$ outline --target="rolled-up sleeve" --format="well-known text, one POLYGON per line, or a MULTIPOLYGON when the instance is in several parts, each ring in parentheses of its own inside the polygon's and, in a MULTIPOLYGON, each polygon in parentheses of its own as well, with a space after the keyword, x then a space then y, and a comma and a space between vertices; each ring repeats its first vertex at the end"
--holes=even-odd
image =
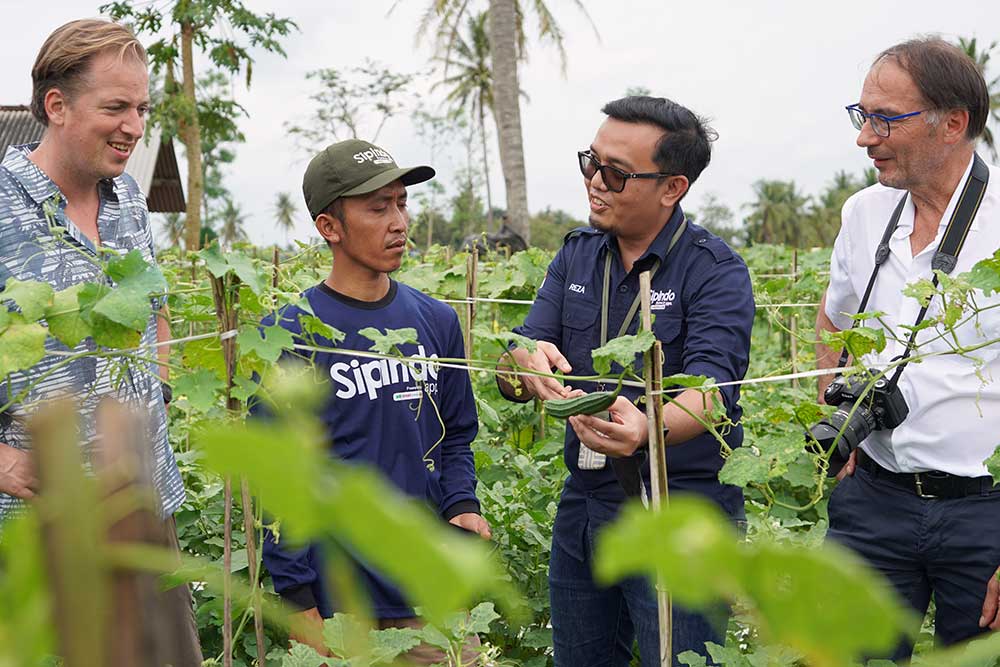
MULTIPOLYGON (((749 273, 744 263, 735 257, 730 260, 710 266, 695 284, 694 289, 688 300, 687 323, 687 334, 684 344, 684 373, 712 377, 719 383, 742 379, 748 369, 751 331, 755 312, 755 306, 749 273)), ((719 388, 728 411, 736 405, 739 394, 738 385, 719 388)))

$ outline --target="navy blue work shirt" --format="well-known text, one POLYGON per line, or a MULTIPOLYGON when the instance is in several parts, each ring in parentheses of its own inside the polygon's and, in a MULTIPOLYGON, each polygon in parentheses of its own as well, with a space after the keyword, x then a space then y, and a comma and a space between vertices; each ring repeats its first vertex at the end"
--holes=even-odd
MULTIPOLYGON (((626 274, 615 237, 589 227, 571 231, 550 266, 524 324, 513 330, 530 338, 555 344, 571 364, 573 375, 594 375, 591 351, 600 347, 602 290, 606 253, 612 252, 608 325, 608 338, 617 334, 639 290, 639 274, 660 260, 661 266, 652 279, 653 330, 664 350, 663 376, 679 373, 709 376, 720 382, 742 379, 748 367, 750 337, 755 308, 749 275, 745 262, 720 239, 690 222, 667 258, 668 245, 685 215, 677 205, 668 223, 626 274)), ((565 551, 583 561, 589 525, 591 534, 616 516, 626 497, 609 462, 600 470, 580 470, 577 464, 581 441, 567 424, 563 456, 570 473, 563 490, 554 527, 554 539, 565 551)), ((718 442, 706 432, 684 443, 666 448, 670 492, 695 492, 707 497, 733 517, 743 516, 743 489, 718 482, 718 473, 723 464, 718 442)), ((730 448, 739 447, 743 437, 738 386, 720 388, 729 418, 736 424, 724 437, 730 448)), ((636 453, 647 489, 651 486, 645 448, 636 453)), ((644 393, 640 388, 624 387, 623 394, 634 401, 644 393)), ((599 389, 594 383, 576 382, 572 385, 589 392, 599 389)), ((635 334, 642 318, 637 313, 626 333, 635 334)))

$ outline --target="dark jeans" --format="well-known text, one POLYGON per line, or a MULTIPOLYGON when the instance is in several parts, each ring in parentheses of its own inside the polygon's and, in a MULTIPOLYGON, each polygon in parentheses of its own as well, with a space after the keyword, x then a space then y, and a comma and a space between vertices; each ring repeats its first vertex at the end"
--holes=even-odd
MULTIPOLYGON (((593 536, 588 526, 586 561, 580 562, 553 542, 549 573, 550 598, 552 617, 555 667, 626 667, 631 660, 633 640, 637 640, 643 667, 659 667, 659 639, 658 610, 655 590, 646 578, 629 578, 609 587, 601 588, 592 580, 591 557, 593 550, 593 536)), ((710 619, 706 616, 688 611, 674 604, 672 614, 673 665, 680 665, 675 656, 689 649, 706 656, 705 642, 725 643, 724 636, 729 610, 722 609, 710 619)))
MULTIPOLYGON (((988 582, 1000 563, 1000 491, 953 499, 932 499, 922 498, 858 467, 854 475, 844 478, 835 489, 829 502, 830 538, 854 550, 885 576, 905 602, 920 615, 925 614, 933 592, 936 605, 935 630, 937 644, 952 645, 983 633, 978 624, 988 582)), ((889 659, 907 660, 912 652, 912 642, 904 638, 889 659)))

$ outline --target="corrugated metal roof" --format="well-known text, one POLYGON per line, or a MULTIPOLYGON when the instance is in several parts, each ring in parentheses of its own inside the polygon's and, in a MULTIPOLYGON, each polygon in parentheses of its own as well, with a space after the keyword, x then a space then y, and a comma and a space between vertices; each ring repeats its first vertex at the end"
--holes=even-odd
MULTIPOLYGON (((184 212, 186 208, 184 194, 172 141, 160 143, 160 129, 149 127, 145 140, 138 143, 126 167, 126 171, 135 179, 147 197, 150 212, 184 212)), ((0 157, 6 152, 8 146, 40 141, 45 127, 35 119, 26 105, 12 106, 0 106, 0 157)))

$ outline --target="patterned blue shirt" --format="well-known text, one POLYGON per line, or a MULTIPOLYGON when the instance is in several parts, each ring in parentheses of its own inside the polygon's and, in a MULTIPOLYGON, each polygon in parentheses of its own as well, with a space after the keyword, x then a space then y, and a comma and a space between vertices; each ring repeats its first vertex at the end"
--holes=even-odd
MULTIPOLYGON (((181 477, 167 439, 167 422, 161 387, 154 363, 121 358, 83 357, 57 368, 66 357, 50 354, 29 370, 12 374, 0 391, 0 405, 25 391, 26 395, 7 411, 13 419, 6 425, 0 424, 0 442, 21 449, 31 448, 25 426, 28 417, 47 400, 70 395, 78 402, 83 459, 88 462, 95 438, 95 410, 101 399, 110 397, 136 409, 142 414, 148 427, 154 483, 163 516, 170 516, 185 499, 181 477)), ((12 276, 20 280, 45 281, 58 291, 79 283, 111 281, 102 271, 96 246, 65 214, 66 198, 55 183, 27 157, 35 145, 9 147, 0 167, 0 288, 12 276), (45 213, 49 211, 55 223, 51 227, 45 213)), ((137 248, 148 262, 155 261, 145 198, 135 181, 127 174, 98 183, 100 202, 97 223, 102 248, 124 254, 137 248)), ((140 346, 153 346, 157 339, 157 312, 162 304, 155 298, 140 346)), ((18 510, 22 501, 0 492, 0 519, 18 510)), ((45 342, 48 352, 68 352, 68 348, 50 335, 45 342)), ((76 353, 98 350, 93 340, 88 337, 70 351, 76 353)), ((150 347, 144 356, 155 360, 155 348, 150 347)))

